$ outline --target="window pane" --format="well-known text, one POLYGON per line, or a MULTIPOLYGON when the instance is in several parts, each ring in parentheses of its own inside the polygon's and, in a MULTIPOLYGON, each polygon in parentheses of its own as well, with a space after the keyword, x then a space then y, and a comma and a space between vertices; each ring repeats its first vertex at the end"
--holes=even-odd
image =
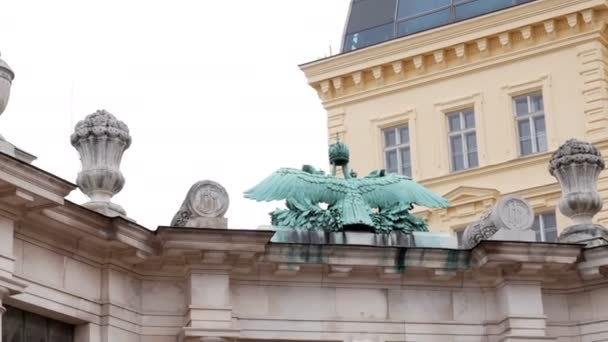
POLYGON ((542 239, 540 231, 540 227, 539 216, 535 214, 535 218, 532 226, 532 230, 535 231, 536 235, 536 241, 541 241, 542 239))
POLYGON ((387 147, 394 146, 397 144, 396 137, 396 130, 391 128, 384 131, 385 142, 385 146, 387 147))
POLYGON ((451 150, 452 154, 462 154, 463 152, 463 146, 462 137, 459 135, 455 136, 450 137, 450 142, 451 150))
POLYGON ((444 7, 450 5, 450 0, 422 0, 424 1, 416 0, 400 0, 398 8, 398 18, 403 18, 410 17, 415 15, 420 14, 444 7))
POLYGON ((460 117, 459 113, 448 114, 448 120, 449 132, 461 131, 460 121, 460 117))
POLYGON ((6 306, 7 311, 2 317, 2 342, 23 342, 23 312, 15 308, 6 306))
POLYGON ((478 160, 478 156, 477 152, 470 152, 472 153, 468 153, 468 163, 469 163, 468 167, 471 168, 478 167, 479 163, 478 160))
POLYGON ((364 47, 385 41, 394 38, 394 26, 392 22, 387 24, 355 33, 347 35, 345 38, 344 47, 344 51, 349 51, 364 47))
POLYGON ((475 1, 469 2, 455 5, 455 20, 461 20, 477 16, 495 11, 501 9, 512 6, 512 0, 479 0, 475 1))
POLYGON ((401 144, 405 144, 409 143, 409 128, 407 127, 402 127, 399 129, 400 133, 401 144))
POLYGON ((545 110, 544 109, 542 94, 540 93, 537 93, 530 95, 531 99, 532 109, 533 112, 541 111, 545 110))
POLYGON ((411 164, 410 153, 410 149, 408 148, 400 148, 399 151, 400 151, 401 161, 404 164, 409 165, 411 164))
POLYGON ((411 166, 410 149, 408 148, 403 148, 399 149, 400 153, 401 163, 401 174, 408 176, 411 176, 411 166))
POLYGON ((464 111, 465 128, 474 128, 475 126, 475 120, 473 111, 466 111, 465 113, 464 111))
POLYGON ((397 36, 402 36, 418 32, 432 28, 446 24, 450 22, 450 14, 449 9, 439 11, 419 17, 414 18, 398 23, 397 32, 397 36))
POLYGON ((472 133, 468 133, 466 136, 467 147, 467 151, 470 152, 477 151, 476 138, 476 133, 474 132, 472 133))
POLYGON ((398 168, 397 153, 396 149, 391 151, 387 151, 385 154, 386 160, 386 166, 387 172, 392 173, 398 173, 398 168))
POLYGON ((346 34, 356 33, 393 22, 395 17, 396 0, 364 0, 353 2, 350 13, 346 30, 346 34))
POLYGON ((557 228, 556 221, 556 217, 554 213, 545 213, 547 214, 542 214, 542 218, 543 222, 545 239, 544 241, 549 242, 557 242, 558 238, 557 228))
POLYGON ((29 313, 25 312, 25 341, 40 342, 46 342, 47 321, 44 317, 29 313))
POLYGON ((542 214, 543 222, 545 229, 555 228, 557 227, 556 222, 556 218, 555 214, 552 213, 542 214))
POLYGON ((557 231, 556 229, 553 229, 549 230, 545 230, 545 242, 557 242, 558 240, 558 236, 557 231))
POLYGON ((68 342, 73 341, 73 328, 69 325, 62 322, 49 320, 49 325, 48 342, 68 342))
POLYGON ((460 231, 456 231, 456 235, 459 246, 460 245, 462 244, 463 234, 464 236, 464 230, 458 230, 460 231))
POLYGON ((534 118, 534 122, 536 133, 536 141, 538 149, 538 152, 542 152, 547 150, 546 133, 545 125, 544 116, 542 116, 534 118))
POLYGON ((527 96, 522 96, 514 98, 516 113, 518 116, 528 114, 528 109, 527 96))
POLYGON ((531 136, 530 133, 530 124, 528 119, 518 121, 518 129, 520 144, 520 149, 521 155, 527 155, 533 153, 531 136))
POLYGON ((450 143, 452 155, 452 166, 454 171, 460 170, 464 169, 464 165, 463 144, 462 137, 459 135, 457 136, 450 137, 450 143))

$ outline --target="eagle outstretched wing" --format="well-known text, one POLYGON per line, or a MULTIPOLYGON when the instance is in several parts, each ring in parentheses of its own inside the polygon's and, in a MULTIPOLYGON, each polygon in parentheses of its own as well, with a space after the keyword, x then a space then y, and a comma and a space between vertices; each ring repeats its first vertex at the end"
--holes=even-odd
POLYGON ((245 197, 259 201, 286 200, 294 204, 300 204, 315 205, 321 202, 333 204, 344 197, 349 190, 345 182, 345 180, 325 175, 312 173, 292 168, 281 168, 272 174, 257 185, 244 193, 245 197))
POLYGON ((373 208, 384 208, 400 204, 408 205, 413 204, 424 206, 430 208, 447 207, 449 204, 447 200, 440 196, 434 193, 407 177, 394 174, 383 176, 357 179, 357 187, 364 200, 373 208))

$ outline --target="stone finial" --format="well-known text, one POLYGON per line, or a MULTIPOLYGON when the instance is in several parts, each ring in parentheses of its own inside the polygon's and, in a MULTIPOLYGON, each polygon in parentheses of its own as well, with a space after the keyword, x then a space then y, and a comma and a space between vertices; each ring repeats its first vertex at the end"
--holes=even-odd
POLYGON ((601 154, 597 148, 591 144, 574 139, 570 139, 559 147, 553 154, 549 164, 549 171, 558 181, 562 190, 562 194, 559 204, 559 208, 562 213, 573 220, 574 224, 564 229, 559 236, 560 242, 580 242, 600 237, 608 238, 608 230, 601 225, 592 223, 593 216, 602 209, 603 202, 597 190, 597 182, 600 172, 604 169, 605 165, 601 154))
POLYGON ((2 114, 7 106, 10 94, 11 85, 15 75, 13 71, 5 61, 0 58, 0 114, 2 114))
POLYGON ((171 226, 178 227, 211 228, 219 228, 223 229, 227 228, 227 220, 224 216, 229 206, 229 197, 225 189, 219 183, 208 180, 204 180, 196 183, 190 188, 185 199, 180 208, 174 216, 171 222, 171 226))
POLYGON ((531 230, 534 220, 534 213, 531 207, 524 199, 514 196, 507 196, 500 199, 496 205, 484 213, 479 220, 469 225, 465 230, 463 237, 463 247, 468 248, 472 248, 482 240, 492 239, 493 240, 526 241, 535 241, 535 233, 531 230))
POLYGON ((84 206, 108 216, 126 216, 126 212, 121 206, 111 202, 111 198, 123 188, 125 180, 120 170, 120 165, 123 153, 131 145, 131 138, 127 125, 117 119, 111 114, 104 110, 99 110, 77 123, 74 132, 71 136, 71 143, 79 152, 82 166, 82 170, 78 174, 76 183, 79 187, 90 199, 84 206))

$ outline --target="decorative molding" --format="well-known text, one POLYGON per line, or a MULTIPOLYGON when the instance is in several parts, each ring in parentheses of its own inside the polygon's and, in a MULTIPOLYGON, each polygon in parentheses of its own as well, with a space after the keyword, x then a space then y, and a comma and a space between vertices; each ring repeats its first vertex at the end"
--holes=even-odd
POLYGON ((342 78, 340 77, 336 77, 331 80, 333 85, 334 89, 339 91, 340 90, 342 89, 342 78))
POLYGON ((540 90, 545 86, 550 86, 551 79, 550 75, 542 75, 532 79, 518 83, 508 84, 502 85, 501 88, 504 91, 510 96, 515 96, 520 95, 524 93, 540 90))
POLYGON ((404 62, 402 61, 397 61, 392 63, 392 69, 394 73, 394 74, 398 75, 403 76, 404 68, 404 62))
POLYGON ((434 59, 436 64, 445 65, 445 55, 444 50, 438 50, 433 53, 434 59))
POLYGON ((380 113, 372 116, 370 120, 372 122, 380 127, 384 128, 392 126, 396 124, 402 123, 410 119, 415 113, 414 109, 408 108, 402 111, 390 113, 380 113))
POLYGON ((363 84, 363 73, 360 71, 359 71, 352 74, 351 75, 352 79, 354 84, 357 89, 361 89, 363 84))
POLYGON ((594 10, 592 9, 586 9, 588 10, 581 11, 581 13, 583 20, 586 24, 590 24, 593 23, 594 19, 594 10))
POLYGON ((521 28, 520 27, 520 32, 522 37, 524 40, 528 40, 533 37, 533 29, 531 25, 528 25, 521 28))
POLYGON ((566 20, 570 29, 577 29, 579 28, 578 23, 578 13, 572 13, 568 15, 566 15, 566 20))
MULTIPOLYGON (((562 41, 581 34, 580 25, 578 21, 578 12, 587 24, 585 34, 590 33, 590 29, 601 30, 599 21, 594 19, 594 8, 588 8, 594 6, 595 0, 591 0, 584 4, 577 1, 566 6, 562 5, 557 15, 546 15, 546 8, 543 12, 544 16, 540 19, 528 13, 522 13, 527 20, 520 16, 514 21, 509 21, 509 25, 498 31, 498 27, 492 30, 488 27, 482 36, 458 35, 452 38, 465 37, 470 37, 450 46, 440 46, 439 41, 445 41, 446 37, 437 37, 432 45, 421 43, 412 49, 411 42, 422 39, 416 35, 409 37, 404 37, 380 46, 369 47, 340 57, 332 57, 327 60, 311 63, 302 67, 313 86, 320 82, 319 77, 324 77, 333 78, 337 76, 338 69, 333 72, 323 71, 319 69, 321 65, 330 65, 351 70, 345 75, 351 75, 353 67, 360 64, 364 65, 360 71, 374 73, 375 68, 380 67, 393 68, 398 77, 387 79, 383 76, 381 81, 375 77, 371 79, 376 81, 372 87, 362 87, 355 85, 357 91, 369 91, 388 83, 393 84, 402 82, 406 74, 402 68, 402 75, 399 71, 399 61, 405 66, 409 63, 413 63, 416 73, 407 78, 416 79, 429 73, 436 73, 460 67, 464 63, 448 63, 451 56, 445 53, 445 49, 454 49, 458 58, 462 61, 467 60, 466 44, 475 44, 481 57, 490 57, 495 58, 501 55, 511 54, 513 50, 535 49, 547 45, 547 40, 536 38, 548 37, 555 41, 562 41), (386 60, 387 52, 378 55, 378 59, 383 60, 383 65, 370 66, 374 56, 387 47, 394 44, 398 45, 400 41, 406 42, 410 41, 408 48, 394 51, 395 61, 386 60), (434 62, 445 68, 425 68, 425 57, 429 57, 433 56, 434 62), (512 32, 522 36, 523 40, 513 39, 512 32), (515 22, 521 22, 521 26, 517 27, 515 22), (358 60, 364 56, 370 57, 358 60), (312 70, 316 70, 312 76, 312 70)), ((331 100, 340 97, 355 95, 346 91, 340 94, 330 93, 324 99, 331 100)), ((478 28, 471 26, 470 32, 481 32, 478 28)), ((476 58, 466 62, 484 63, 476 58)), ((466 21, 461 25, 473 25, 466 21)), ((516 13, 515 9, 506 12, 516 13)), ((344 87, 353 85, 342 84, 344 87)), ((362 77, 362 83, 367 81, 362 77)))
POLYGON ((419 71, 423 71, 424 69, 424 56, 420 55, 416 55, 418 56, 414 56, 412 62, 413 60, 414 67, 419 71))
POLYGON ((329 98, 330 94, 330 82, 329 80, 325 80, 325 81, 320 82, 320 87, 321 93, 320 95, 322 99, 326 99, 329 98))
POLYGON ((455 46, 454 49, 456 55, 459 59, 464 60, 468 57, 467 56, 466 44, 462 43, 455 46))
POLYGON ((541 45, 531 44, 525 44, 528 46, 527 50, 521 53, 503 53, 490 56, 488 58, 476 59, 474 63, 460 63, 436 70, 431 73, 418 72, 415 76, 407 79, 389 83, 381 87, 372 87, 360 92, 350 94, 337 98, 329 99, 323 103, 325 108, 328 109, 349 104, 355 101, 359 101, 407 89, 418 85, 440 80, 449 77, 461 75, 497 65, 523 60, 532 56, 550 52, 569 47, 575 47, 596 40, 601 33, 598 28, 565 38, 552 40, 551 42, 546 42, 541 45))
POLYGON ((475 40, 477 48, 480 53, 480 54, 485 55, 488 53, 489 53, 488 48, 488 38, 485 37, 483 38, 475 40))
POLYGON ((377 66, 373 68, 372 69, 372 75, 375 80, 376 80, 377 84, 383 84, 384 82, 384 78, 383 67, 381 66, 377 66))
POLYGON ((547 35, 553 38, 556 36, 556 22, 554 19, 550 19, 543 22, 543 26, 547 35))
POLYGON ((498 38, 500 43, 503 48, 508 48, 510 45, 511 41, 509 32, 503 32, 498 35, 498 38))

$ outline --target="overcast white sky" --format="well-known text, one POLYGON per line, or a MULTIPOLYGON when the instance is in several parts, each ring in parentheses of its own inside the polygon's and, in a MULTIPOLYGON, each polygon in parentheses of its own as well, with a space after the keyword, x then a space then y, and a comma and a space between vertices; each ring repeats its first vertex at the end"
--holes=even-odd
MULTIPOLYGON (((68 141, 76 122, 98 109, 107 109, 130 127, 133 143, 123 156, 122 171, 126 179, 126 186, 113 200, 127 210, 128 216, 150 229, 169 224, 191 185, 201 179, 219 181, 229 192, 231 204, 227 214, 230 228, 255 228, 269 223, 268 213, 282 203, 259 203, 242 198, 243 192, 280 167, 299 167, 304 163, 327 169, 326 115, 315 92, 308 85, 297 65, 329 55, 330 43, 334 52, 338 51, 349 0, 244 0, 222 1, 201 0, 129 1, 0 0, 3 15, 0 21, 0 50, 2 57, 16 73, 8 108, 0 118, 0 132, 9 142, 39 157, 33 164, 74 183, 80 167, 78 154, 68 141)), ((68 198, 78 203, 86 202, 85 196, 76 189, 68 198)))

